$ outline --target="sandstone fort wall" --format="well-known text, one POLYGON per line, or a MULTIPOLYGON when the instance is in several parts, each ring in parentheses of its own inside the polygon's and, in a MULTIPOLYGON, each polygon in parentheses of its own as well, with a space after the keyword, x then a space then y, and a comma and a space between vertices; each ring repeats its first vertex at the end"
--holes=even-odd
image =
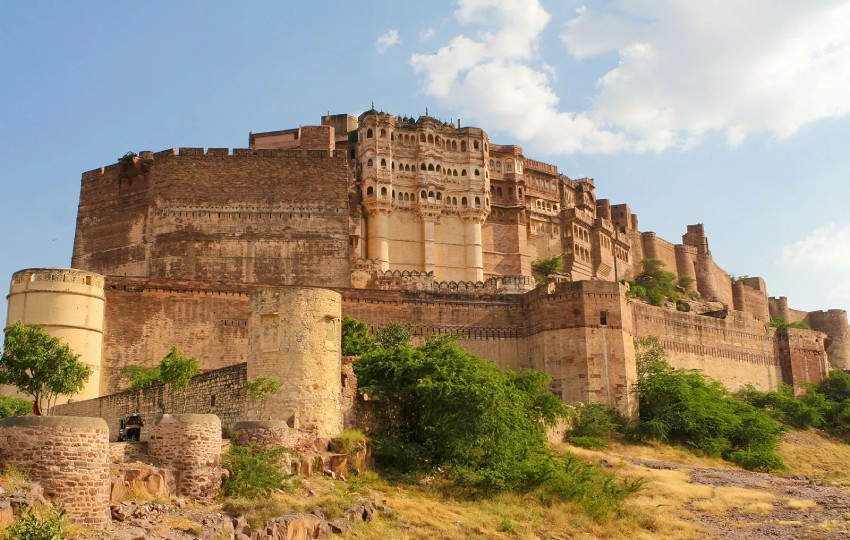
POLYGON ((122 163, 83 174, 73 260, 74 267, 114 276, 124 275, 185 280, 256 283, 280 285, 315 284, 346 287, 350 282, 348 247, 348 189, 352 174, 348 160, 321 151, 283 150, 226 151, 183 148, 180 152, 166 151, 141 158, 136 169, 122 163))

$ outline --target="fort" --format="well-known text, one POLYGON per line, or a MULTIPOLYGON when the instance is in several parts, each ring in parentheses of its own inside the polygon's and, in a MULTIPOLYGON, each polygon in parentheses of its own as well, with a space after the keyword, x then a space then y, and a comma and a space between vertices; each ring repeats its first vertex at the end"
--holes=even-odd
POLYGON ((789 308, 786 297, 770 298, 762 278, 734 280, 713 260, 703 225, 688 225, 679 244, 639 229, 638 218, 627 205, 597 198, 594 179, 566 177, 556 166, 526 157, 519 146, 492 144, 484 130, 422 116, 416 119, 392 115, 372 109, 358 116, 327 114, 318 125, 249 135, 248 149, 186 148, 126 155, 116 163, 83 174, 71 269, 24 269, 12 276, 7 321, 41 325, 70 344, 95 371, 87 387, 69 403, 57 406, 57 414, 106 417, 114 440, 114 417, 139 410, 148 422, 173 399, 159 391, 122 393, 119 371, 128 364, 153 366, 174 346, 200 360, 204 371, 183 397, 196 414, 219 414, 226 429, 244 416, 246 404, 238 382, 259 374, 276 374, 285 384, 272 400, 271 422, 293 421, 326 437, 349 424, 352 376, 340 361, 340 317, 350 315, 377 329, 393 321, 411 324, 417 334, 453 333, 466 349, 507 369, 536 368, 552 375, 552 390, 566 402, 605 401, 627 412, 635 409, 631 389, 636 377, 634 338, 658 336, 676 367, 697 368, 733 389, 749 384, 761 389, 820 381, 831 367, 850 369, 850 330, 845 310, 803 312, 789 308), (675 276, 692 278, 700 299, 679 312, 675 306, 657 307, 628 297, 628 281, 637 275, 645 258, 659 259, 675 276), (538 284, 531 263, 550 256, 562 256, 563 272, 538 284), (812 330, 768 327, 767 322, 778 316, 808 324, 812 330))

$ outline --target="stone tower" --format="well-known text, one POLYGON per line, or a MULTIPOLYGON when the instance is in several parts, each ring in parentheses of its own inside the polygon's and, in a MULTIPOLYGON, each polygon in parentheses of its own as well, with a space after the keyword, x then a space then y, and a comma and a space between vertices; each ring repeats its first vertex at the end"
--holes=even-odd
POLYGON ((341 297, 339 293, 325 289, 315 288, 286 287, 262 290, 251 294, 247 363, 247 377, 252 380, 259 375, 275 376, 283 383, 279 391, 268 398, 265 414, 273 420, 287 420, 295 415, 301 427, 324 437, 335 436, 342 430, 342 412, 340 403, 341 383, 340 375, 341 367, 341 297))
POLYGON ((80 355, 80 361, 92 368, 92 373, 84 388, 75 396, 61 396, 57 404, 64 403, 69 397, 77 400, 92 399, 100 396, 104 313, 104 277, 95 273, 73 269, 40 268, 17 271, 12 277, 10 293, 8 297, 7 327, 17 321, 27 325, 41 325, 46 332, 68 344, 73 352, 80 355))

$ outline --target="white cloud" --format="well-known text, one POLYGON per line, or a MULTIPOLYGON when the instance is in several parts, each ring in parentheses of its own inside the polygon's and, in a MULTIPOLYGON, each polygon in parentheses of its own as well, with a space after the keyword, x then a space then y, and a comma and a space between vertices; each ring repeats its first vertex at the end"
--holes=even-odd
POLYGON ((850 224, 842 227, 832 223, 822 227, 818 228, 813 231, 805 238, 782 247, 781 254, 782 262, 794 268, 810 269, 814 268, 842 270, 850 267, 850 224))
POLYGON ((419 37, 420 41, 426 41, 432 37, 435 33, 435 29, 432 27, 427 27, 429 28, 421 29, 419 37))
POLYGON ((391 29, 379 36, 375 42, 375 47, 378 52, 382 54, 386 52, 391 47, 400 44, 401 42, 398 31, 394 29, 391 29))
POLYGON ((768 132, 786 138, 810 122, 850 114, 850 3, 846 0, 821 0, 817 2, 776 2, 772 0, 718 0, 714 2, 682 2, 678 0, 616 0, 612 9, 580 8, 570 21, 557 21, 566 50, 580 62, 606 53, 618 56, 617 64, 600 76, 590 106, 582 110, 562 104, 551 83, 552 71, 539 55, 539 39, 552 18, 537 0, 459 0, 455 18, 477 32, 457 35, 434 54, 414 54, 410 60, 415 71, 423 77, 424 91, 472 118, 486 121, 489 127, 509 131, 543 151, 577 152, 660 151, 673 147, 685 148, 698 144, 707 133, 721 133, 732 147, 740 144, 753 132, 768 132))

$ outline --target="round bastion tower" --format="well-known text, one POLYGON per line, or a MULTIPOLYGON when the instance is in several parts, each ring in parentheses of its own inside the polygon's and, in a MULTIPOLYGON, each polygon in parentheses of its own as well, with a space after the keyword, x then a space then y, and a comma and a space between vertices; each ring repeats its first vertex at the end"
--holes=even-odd
POLYGON ((40 325, 49 334, 68 344, 72 351, 80 356, 79 360, 92 368, 92 374, 83 389, 75 396, 60 396, 57 404, 65 403, 69 398, 84 400, 99 397, 100 387, 105 297, 104 292, 104 277, 95 273, 75 269, 39 268, 18 271, 12 276, 10 292, 8 298, 7 327, 17 321, 27 325, 40 325))
POLYGON ((319 288, 286 287, 266 289, 251 294, 250 309, 247 363, 247 375, 250 380, 260 375, 276 376, 282 384, 278 392, 268 398, 263 416, 271 420, 287 420, 295 416, 301 428, 314 432, 321 437, 336 436, 342 429, 343 419, 340 401, 341 387, 341 296, 337 292, 319 288))

